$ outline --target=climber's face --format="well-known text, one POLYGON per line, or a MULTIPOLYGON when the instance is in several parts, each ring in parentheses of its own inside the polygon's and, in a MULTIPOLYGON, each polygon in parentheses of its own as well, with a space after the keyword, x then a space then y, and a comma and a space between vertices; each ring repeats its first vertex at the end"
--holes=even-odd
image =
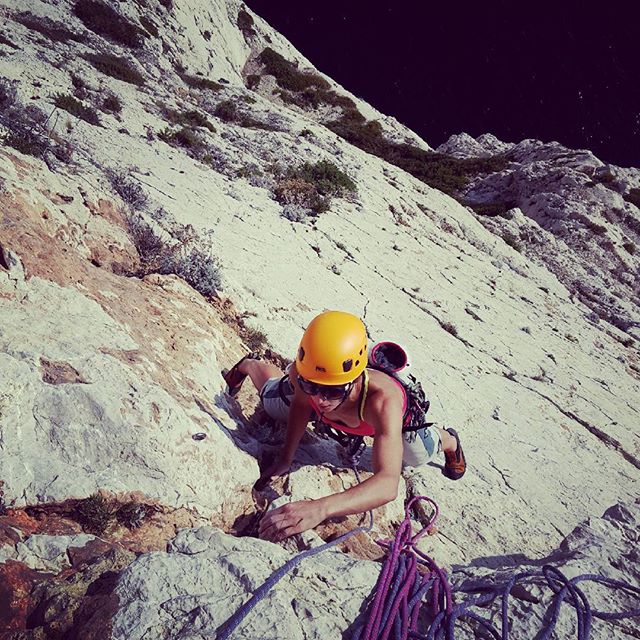
POLYGON ((319 410, 324 413, 337 408, 348 396, 353 386, 353 382, 341 385, 324 385, 312 382, 307 380, 301 376, 298 376, 297 380, 300 388, 304 393, 312 397, 319 410))

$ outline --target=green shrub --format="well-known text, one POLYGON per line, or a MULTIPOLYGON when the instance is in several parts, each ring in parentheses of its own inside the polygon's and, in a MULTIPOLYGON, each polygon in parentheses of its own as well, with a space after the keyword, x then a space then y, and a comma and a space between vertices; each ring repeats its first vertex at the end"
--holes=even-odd
POLYGON ((109 113, 120 113, 122 109, 122 103, 120 99, 114 93, 108 93, 104 98, 102 102, 102 110, 109 113))
POLYGON ((249 38, 257 34, 256 33, 254 27, 254 21, 252 16, 242 7, 239 11, 237 19, 237 25, 243 34, 245 38, 249 38))
POLYGON ((293 221, 299 221, 305 218, 302 213, 307 212, 313 215, 317 215, 328 210, 333 196, 342 196, 356 191, 356 186, 349 176, 337 167, 334 163, 327 161, 321 161, 313 164, 306 163, 282 172, 276 169, 279 175, 274 190, 274 194, 277 200, 287 208, 287 212, 285 216, 293 221))
MULTIPOLYGON (((5 145, 15 149, 25 154, 48 161, 51 156, 63 162, 67 163, 71 161, 73 153, 73 147, 68 140, 63 139, 53 132, 49 133, 44 125, 48 116, 34 105, 23 106, 16 102, 0 108, 3 114, 3 121, 5 133, 0 135, 0 141, 5 145)), ((2 95, 7 88, 0 77, 0 105, 2 102, 2 95)), ((9 82, 9 92, 12 86, 9 82)))
POLYGON ((76 0, 74 7, 74 13, 83 23, 89 29, 95 33, 123 45, 134 48, 140 48, 143 44, 143 33, 141 29, 129 21, 109 5, 97 0, 76 0))
POLYGON ((266 73, 275 77, 277 83, 281 88, 293 91, 302 91, 313 86, 325 89, 330 89, 329 83, 318 75, 299 71, 295 64, 287 60, 281 55, 270 48, 265 48, 257 59, 265 66, 266 73))
POLYGON ((368 122, 357 109, 353 109, 344 113, 342 117, 334 121, 327 123, 327 127, 336 134, 355 146, 367 152, 380 157, 384 157, 383 150, 388 146, 392 146, 384 138, 382 134, 382 127, 379 122, 375 121, 368 122))
POLYGON ((89 107, 83 104, 73 96, 68 94, 59 93, 54 96, 54 102, 55 106, 68 112, 76 117, 94 125, 100 125, 100 121, 94 107, 89 107))
POLYGON ((45 36, 51 41, 64 43, 69 41, 84 42, 87 40, 82 35, 72 32, 61 23, 55 21, 49 18, 36 16, 29 12, 25 11, 14 16, 15 20, 24 26, 45 36))
POLYGON ((10 131, 4 134, 0 134, 0 138, 3 144, 12 148, 24 154, 43 159, 46 153, 51 148, 51 143, 48 137, 34 130, 25 129, 22 131, 10 131))
POLYGON ((158 133, 158 138, 171 145, 181 147, 190 151, 193 155, 198 156, 202 154, 206 148, 205 144, 197 130, 190 126, 186 126, 176 130, 166 128, 158 133))
POLYGON ((225 87, 222 84, 199 76, 193 76, 183 72, 178 72, 178 74, 188 87, 199 89, 206 89, 214 91, 219 91, 225 87))
POLYGON ((330 205, 330 197, 322 196, 313 184, 306 181, 300 178, 285 178, 277 182, 274 189, 274 194, 279 202, 285 206, 290 205, 296 206, 317 215, 328 210, 330 205))
MULTIPOLYGON (((231 100, 225 100, 217 104, 213 114, 225 122, 229 123, 233 123, 246 128, 258 128, 268 130, 279 130, 279 126, 261 122, 240 110, 235 102, 231 100)), ((248 102, 244 98, 242 102, 248 102)))
POLYGON ((182 111, 178 111, 171 109, 165 109, 164 111, 165 115, 169 121, 175 124, 191 127, 202 127, 207 129, 212 132, 216 132, 214 127, 203 114, 195 110, 182 111))
POLYGON ((480 174, 502 171, 510 163, 504 155, 498 155, 487 158, 456 158, 452 156, 424 150, 411 145, 392 142, 385 139, 381 125, 376 121, 368 122, 357 109, 346 109, 342 117, 334 121, 327 123, 327 127, 335 133, 352 144, 397 166, 429 185, 455 197, 466 187, 472 178, 480 174))
POLYGON ((506 217, 507 212, 515 207, 516 205, 515 201, 509 200, 505 201, 499 201, 491 203, 471 203, 469 206, 479 215, 490 217, 506 217))
POLYGON ((623 196, 626 201, 629 202, 639 208, 640 208, 640 188, 631 188, 630 191, 623 196))
POLYGON ((72 73, 71 76, 71 82, 74 88, 74 96, 81 100, 85 99, 88 95, 89 91, 87 86, 83 78, 77 75, 72 73))
POLYGON ((96 493, 83 500, 80 501, 76 507, 76 516, 78 521, 82 526, 84 530, 100 536, 112 521, 114 517, 114 512, 105 498, 100 494, 96 493))
POLYGON ((336 165, 332 162, 325 160, 313 164, 309 163, 305 163, 296 168, 290 170, 288 174, 290 178, 299 178, 314 185, 317 190, 321 195, 330 196, 338 196, 342 195, 346 192, 356 192, 356 186, 352 179, 336 165))
POLYGON ((98 54, 87 54, 84 58, 88 61, 99 71, 104 74, 125 82, 136 85, 144 85, 144 78, 133 66, 131 62, 124 58, 109 54, 100 53, 98 54))
POLYGON ((231 100, 224 100, 216 105, 216 107, 214 110, 214 115, 225 122, 235 122, 238 120, 239 116, 236 104, 231 100))

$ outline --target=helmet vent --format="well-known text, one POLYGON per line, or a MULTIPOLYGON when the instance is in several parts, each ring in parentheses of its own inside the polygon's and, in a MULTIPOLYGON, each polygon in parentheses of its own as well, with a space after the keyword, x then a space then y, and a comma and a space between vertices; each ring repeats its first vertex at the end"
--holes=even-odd
POLYGON ((321 372, 325 372, 326 374, 326 368, 318 366, 317 367, 316 365, 315 370, 321 372))
POLYGON ((298 353, 298 358, 301 363, 303 361, 305 356, 305 352, 303 347, 300 347, 298 353))
POLYGON ((359 355, 362 356, 363 352, 362 348, 359 352, 359 355))
POLYGON ((342 366, 344 372, 348 372, 352 369, 353 365, 353 361, 354 360, 351 359, 343 361, 342 366))

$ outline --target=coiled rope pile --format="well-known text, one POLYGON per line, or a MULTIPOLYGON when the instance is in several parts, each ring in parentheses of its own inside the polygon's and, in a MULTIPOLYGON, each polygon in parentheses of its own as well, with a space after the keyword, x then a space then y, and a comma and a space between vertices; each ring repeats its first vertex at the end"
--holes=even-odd
MULTIPOLYGON (((517 573, 506 584, 496 585, 490 582, 452 591, 445 571, 438 567, 433 560, 417 548, 417 543, 433 526, 439 514, 438 506, 430 497, 416 496, 407 503, 403 522, 399 526, 393 541, 380 543, 389 550, 374 590, 374 596, 363 617, 363 621, 354 630, 351 640, 456 640, 456 622, 465 618, 483 629, 484 635, 499 640, 510 640, 510 627, 508 613, 509 598, 516 584, 533 584, 549 588, 553 594, 550 605, 543 619, 543 627, 535 637, 539 640, 550 640, 557 625, 562 604, 567 603, 575 609, 578 640, 589 640, 593 619, 616 620, 640 616, 640 588, 623 582, 592 574, 582 575, 569 579, 551 565, 545 565, 540 571, 517 573), (638 606, 632 609, 613 612, 593 610, 578 583, 582 582, 593 582, 612 589, 622 591, 638 600, 638 606), (417 535, 412 535, 411 508, 421 500, 433 505, 433 514, 426 526, 417 535), (487 607, 499 600, 498 629, 487 615, 487 607), (468 595, 465 600, 455 604, 454 595, 468 595), (484 616, 477 612, 477 607, 486 612, 484 616)), ((336 545, 361 532, 369 532, 373 525, 373 517, 369 511, 370 524, 366 527, 359 527, 328 543, 300 553, 274 572, 266 582, 256 590, 250 599, 219 630, 216 640, 227 640, 240 623, 279 580, 303 560, 336 545)))

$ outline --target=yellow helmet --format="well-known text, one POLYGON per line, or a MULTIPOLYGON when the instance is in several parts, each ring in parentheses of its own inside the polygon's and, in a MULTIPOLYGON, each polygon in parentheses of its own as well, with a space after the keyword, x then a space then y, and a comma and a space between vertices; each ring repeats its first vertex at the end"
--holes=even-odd
POLYGON ((314 318, 305 331, 300 343, 296 360, 297 373, 306 380, 324 385, 342 385, 356 380, 367 366, 367 335, 365 326, 359 318, 349 313, 338 311, 327 311, 314 318))

